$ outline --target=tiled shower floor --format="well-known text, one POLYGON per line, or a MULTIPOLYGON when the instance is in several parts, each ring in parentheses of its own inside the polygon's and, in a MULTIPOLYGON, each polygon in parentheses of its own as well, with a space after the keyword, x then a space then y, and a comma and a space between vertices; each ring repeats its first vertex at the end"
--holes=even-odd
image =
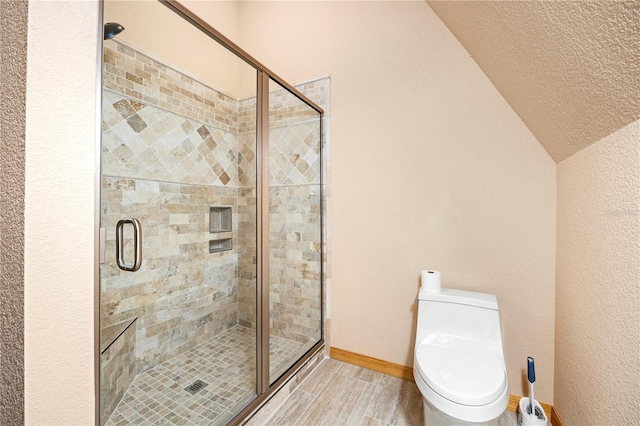
MULTIPOLYGON (((219 425, 227 421, 255 396, 255 331, 240 326, 236 326, 182 354, 137 376, 107 422, 107 426, 132 425, 219 425), (209 385, 193 396, 183 389, 197 380, 201 380, 209 385)), ((312 346, 314 342, 302 343, 276 336, 270 336, 270 373, 272 379, 284 372, 287 366, 300 357, 312 346)))

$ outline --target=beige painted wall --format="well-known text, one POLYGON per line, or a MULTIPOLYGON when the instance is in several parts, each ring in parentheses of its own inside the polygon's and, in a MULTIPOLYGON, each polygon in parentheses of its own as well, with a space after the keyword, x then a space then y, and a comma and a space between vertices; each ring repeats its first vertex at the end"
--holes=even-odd
POLYGON ((98 125, 96 118, 97 94, 97 53, 98 3, 79 1, 30 1, 28 21, 26 139, 25 234, 25 425, 91 425, 94 419, 94 298, 94 198, 98 125), (60 28, 67 30, 60 36, 60 28))
POLYGON ((553 403, 555 239, 555 164, 459 43, 424 2, 246 2, 241 11, 242 46, 291 83, 331 74, 330 244, 331 258, 331 346, 406 365, 412 365, 417 294, 421 269, 432 268, 442 271, 444 286, 497 294, 500 304, 511 393, 524 394, 522 374, 527 354, 536 357, 538 399, 553 403))
POLYGON ((640 144, 640 121, 636 121, 558 164, 557 245, 555 407, 566 425, 597 425, 601 424, 634 425, 640 424, 640 308, 640 144))

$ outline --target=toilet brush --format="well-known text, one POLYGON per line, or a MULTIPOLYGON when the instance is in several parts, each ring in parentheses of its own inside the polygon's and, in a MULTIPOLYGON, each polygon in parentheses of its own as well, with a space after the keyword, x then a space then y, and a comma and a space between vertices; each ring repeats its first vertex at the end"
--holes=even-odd
POLYGON ((535 372, 534 359, 531 357, 527 357, 527 374, 529 383, 530 391, 530 407, 529 414, 535 414, 535 401, 534 394, 535 372))
POLYGON ((518 423, 520 426, 539 425, 548 425, 548 420, 541 405, 535 400, 534 395, 535 369, 533 357, 527 357, 527 375, 530 391, 530 398, 522 397, 519 404, 518 423))

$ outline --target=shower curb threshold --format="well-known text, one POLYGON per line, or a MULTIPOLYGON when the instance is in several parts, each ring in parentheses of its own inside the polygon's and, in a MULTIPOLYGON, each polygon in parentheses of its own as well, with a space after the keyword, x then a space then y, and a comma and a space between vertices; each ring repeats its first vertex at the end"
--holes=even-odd
POLYGON ((254 410, 245 418, 239 424, 250 426, 255 426, 264 424, 268 424, 268 420, 273 417, 287 400, 288 398, 309 375, 320 365, 323 360, 329 358, 326 352, 326 343, 321 346, 285 381, 254 410))

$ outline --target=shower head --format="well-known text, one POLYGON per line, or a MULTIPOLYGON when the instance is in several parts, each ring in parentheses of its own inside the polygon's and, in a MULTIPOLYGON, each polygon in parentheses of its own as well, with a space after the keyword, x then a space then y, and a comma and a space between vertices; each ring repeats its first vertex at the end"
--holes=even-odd
POLYGON ((117 23, 110 22, 105 24, 104 25, 104 40, 112 39, 114 37, 125 29, 123 26, 117 23))

